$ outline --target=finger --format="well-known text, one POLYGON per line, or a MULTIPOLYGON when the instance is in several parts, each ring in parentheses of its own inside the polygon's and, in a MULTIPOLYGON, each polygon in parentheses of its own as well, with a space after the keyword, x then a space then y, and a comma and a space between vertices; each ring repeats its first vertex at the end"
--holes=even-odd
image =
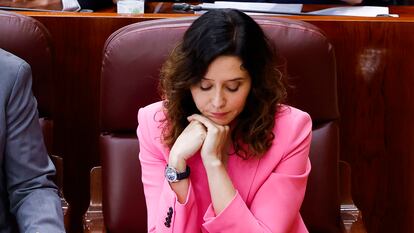
POLYGON ((199 121, 195 120, 193 120, 189 123, 192 124, 194 129, 198 132, 203 135, 203 137, 204 139, 207 133, 207 128, 204 124, 199 121))
POLYGON ((211 129, 216 128, 217 130, 217 125, 212 122, 211 120, 206 117, 199 114, 194 114, 190 116, 187 118, 191 121, 195 121, 194 120, 199 122, 203 124, 207 129, 211 129))
POLYGON ((204 135, 206 134, 207 130, 207 128, 200 122, 196 120, 192 120, 184 130, 187 131, 197 132, 197 134, 204 135))
POLYGON ((196 120, 195 117, 197 116, 206 118, 202 115, 200 114, 193 114, 189 116, 188 115, 187 120, 191 122, 191 121, 195 121, 196 120))
POLYGON ((189 120, 189 122, 188 126, 195 128, 202 127, 200 128, 206 129, 206 128, 202 122, 194 119, 190 119, 192 120, 189 120))

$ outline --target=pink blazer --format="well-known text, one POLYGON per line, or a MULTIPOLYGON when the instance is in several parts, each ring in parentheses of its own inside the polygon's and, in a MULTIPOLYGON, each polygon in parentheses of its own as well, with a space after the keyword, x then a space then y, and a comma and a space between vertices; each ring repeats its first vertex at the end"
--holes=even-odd
POLYGON ((161 141, 162 124, 160 120, 164 118, 161 101, 140 109, 138 115, 139 125, 137 131, 140 147, 139 157, 142 168, 142 179, 146 200, 148 215, 148 232, 156 232, 193 233, 202 232, 217 233, 257 233, 261 232, 284 233, 299 233, 308 232, 301 218, 299 211, 305 193, 307 178, 310 171, 310 163, 308 157, 311 139, 311 120, 309 114, 289 106, 282 106, 275 117, 275 125, 274 130, 275 138, 271 147, 261 159, 254 159, 244 160, 234 155, 230 155, 228 162, 228 173, 237 191, 232 202, 217 216, 212 207, 206 173, 199 154, 194 156, 187 162, 191 169, 189 192, 185 204, 179 203, 175 194, 164 177, 164 170, 168 160, 169 150, 161 141), (169 211, 172 212, 170 225, 165 224, 169 211))

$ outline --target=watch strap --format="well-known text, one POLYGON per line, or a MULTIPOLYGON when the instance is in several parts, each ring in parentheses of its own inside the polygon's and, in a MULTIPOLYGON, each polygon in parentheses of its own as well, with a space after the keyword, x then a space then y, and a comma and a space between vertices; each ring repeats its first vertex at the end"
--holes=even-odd
POLYGON ((177 171, 177 180, 180 180, 188 178, 190 174, 190 168, 187 164, 186 169, 186 171, 185 172, 179 173, 177 171))
POLYGON ((190 169, 188 165, 187 164, 186 169, 184 172, 180 172, 175 169, 174 167, 170 166, 167 163, 165 170, 165 175, 166 179, 170 182, 177 182, 184 179, 188 178, 190 174, 190 169))

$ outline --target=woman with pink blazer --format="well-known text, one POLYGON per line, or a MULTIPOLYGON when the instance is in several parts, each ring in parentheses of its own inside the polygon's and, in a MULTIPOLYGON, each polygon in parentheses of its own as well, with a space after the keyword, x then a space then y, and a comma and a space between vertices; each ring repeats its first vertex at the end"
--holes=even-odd
POLYGON ((311 119, 307 113, 283 104, 286 94, 281 75, 275 68, 275 54, 259 25, 247 15, 237 10, 214 10, 206 13, 193 22, 184 35, 183 39, 172 52, 161 71, 160 88, 163 100, 140 109, 138 115, 139 126, 137 130, 140 146, 140 158, 148 215, 148 232, 196 233, 200 232, 245 233, 271 232, 290 233, 308 232, 301 218, 299 211, 304 196, 310 165, 308 157, 311 138, 311 119))

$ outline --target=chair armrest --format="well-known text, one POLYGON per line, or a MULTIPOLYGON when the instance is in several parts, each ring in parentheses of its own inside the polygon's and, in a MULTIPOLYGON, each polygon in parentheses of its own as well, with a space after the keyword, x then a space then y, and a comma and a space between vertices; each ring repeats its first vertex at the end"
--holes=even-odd
POLYGON ((345 229, 344 230, 345 233, 365 233, 367 232, 363 223, 362 217, 362 213, 354 203, 352 198, 351 189, 351 167, 347 162, 343 161, 339 161, 340 194, 341 204, 340 208, 341 216, 342 221, 345 229))
POLYGON ((102 183, 101 166, 91 168, 90 177, 90 204, 86 212, 83 217, 83 225, 84 233, 105 233, 106 229, 104 225, 104 222, 102 208, 102 183))

